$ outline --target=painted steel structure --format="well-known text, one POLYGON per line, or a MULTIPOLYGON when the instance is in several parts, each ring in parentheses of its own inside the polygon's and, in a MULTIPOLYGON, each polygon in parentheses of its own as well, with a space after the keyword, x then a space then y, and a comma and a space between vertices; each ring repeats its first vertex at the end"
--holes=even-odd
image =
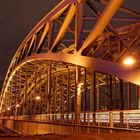
POLYGON ((10 65, 4 82, 0 100, 0 105, 1 113, 6 116, 23 115, 48 114, 67 114, 74 113, 76 122, 80 121, 80 112, 95 112, 101 110, 121 110, 140 109, 140 91, 139 87, 140 83, 139 59, 140 47, 140 14, 124 7, 122 5, 123 0, 62 0, 53 10, 38 23, 25 39, 16 52, 10 65), (135 57, 135 62, 134 66, 126 66, 122 64, 122 60, 127 56, 135 57), (123 17, 118 14, 115 17, 116 12, 122 13, 127 16, 123 17), (100 9, 96 8, 97 4, 102 6, 100 9))

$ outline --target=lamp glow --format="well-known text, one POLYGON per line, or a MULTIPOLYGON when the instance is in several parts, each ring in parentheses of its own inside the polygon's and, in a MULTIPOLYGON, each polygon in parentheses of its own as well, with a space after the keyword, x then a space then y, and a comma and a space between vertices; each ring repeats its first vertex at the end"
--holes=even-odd
POLYGON ((123 64, 129 66, 133 65, 135 62, 135 61, 132 57, 128 57, 123 60, 123 64))
POLYGON ((19 105, 19 104, 17 104, 16 106, 18 109, 19 105))
POLYGON ((40 100, 42 98, 40 96, 36 96, 35 100, 40 100))
POLYGON ((7 109, 9 112, 10 108, 10 107, 8 107, 7 109))

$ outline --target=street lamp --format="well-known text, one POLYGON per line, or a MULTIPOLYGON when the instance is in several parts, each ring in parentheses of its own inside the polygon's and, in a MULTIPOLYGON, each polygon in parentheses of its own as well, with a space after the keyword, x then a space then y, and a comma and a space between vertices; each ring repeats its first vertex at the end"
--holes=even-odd
POLYGON ((16 106, 18 109, 19 105, 19 104, 17 104, 16 106))
POLYGON ((127 57, 123 60, 123 64, 127 66, 131 66, 135 63, 135 59, 132 57, 127 57))
POLYGON ((35 99, 36 100, 38 101, 42 98, 40 96, 36 96, 35 99))
POLYGON ((10 111, 10 107, 8 107, 7 110, 10 111))
POLYGON ((77 110, 76 108, 77 112, 77 116, 76 119, 77 123, 80 123, 80 118, 81 108, 80 110, 81 106, 81 91, 82 87, 84 84, 85 83, 81 82, 77 85, 77 110))

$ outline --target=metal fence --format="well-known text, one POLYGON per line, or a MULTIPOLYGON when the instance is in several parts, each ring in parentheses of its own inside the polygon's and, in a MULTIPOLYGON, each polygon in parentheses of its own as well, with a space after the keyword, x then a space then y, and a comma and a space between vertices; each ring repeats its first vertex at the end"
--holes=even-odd
POLYGON ((72 113, 66 114, 67 113, 61 114, 40 114, 30 115, 12 116, 8 116, 10 117, 4 116, 0 116, 5 119, 10 119, 21 120, 32 121, 48 123, 68 124, 76 124, 86 126, 104 127, 107 128, 116 128, 135 129, 140 129, 140 111, 138 110, 129 110, 125 111, 107 111, 87 112, 85 113, 83 112, 79 114, 72 113), (79 116, 79 117, 76 116, 80 115, 79 116))

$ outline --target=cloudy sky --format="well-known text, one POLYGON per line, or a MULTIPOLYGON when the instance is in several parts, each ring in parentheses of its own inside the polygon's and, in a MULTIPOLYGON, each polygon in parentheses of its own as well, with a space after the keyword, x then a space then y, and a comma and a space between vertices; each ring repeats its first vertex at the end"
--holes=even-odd
MULTIPOLYGON (((13 56, 15 52, 26 36, 39 21, 61 0, 0 0, 0 87, 1 89, 6 72, 13 56)), ((140 11, 140 0, 125 0, 124 5, 125 6, 132 9, 133 10, 140 11)))

